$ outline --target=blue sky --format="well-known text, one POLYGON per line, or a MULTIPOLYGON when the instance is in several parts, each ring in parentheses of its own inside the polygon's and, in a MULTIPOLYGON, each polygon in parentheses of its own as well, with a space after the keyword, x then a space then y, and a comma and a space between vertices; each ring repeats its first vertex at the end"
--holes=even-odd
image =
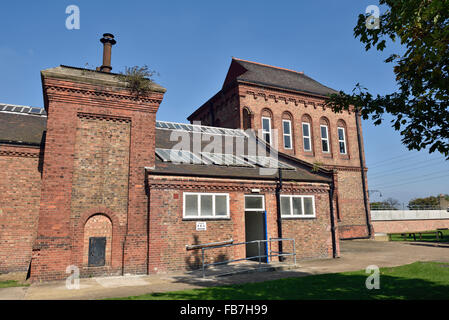
MULTIPOLYGON (((382 53, 374 51, 365 52, 364 47, 352 34, 359 13, 363 13, 368 5, 377 4, 377 1, 244 1, 98 1, 18 1, 2 2, 0 6, 0 102, 36 106, 43 106, 40 70, 57 66, 61 64, 92 68, 101 65, 102 46, 98 40, 104 32, 114 33, 118 44, 113 48, 112 63, 114 72, 124 71, 125 66, 147 65, 161 74, 155 80, 168 89, 157 115, 157 119, 184 122, 189 114, 221 88, 232 56, 300 71, 330 87, 350 91, 358 81, 372 92, 382 94, 394 91, 396 87, 391 66, 382 62, 393 49, 401 50, 395 43, 382 53), (77 5, 80 9, 80 30, 69 30, 64 26, 67 16, 65 12, 67 5, 77 5)), ((380 126, 373 126, 370 121, 363 121, 366 160, 369 168, 368 178, 369 189, 381 191, 383 198, 392 197, 404 202, 414 198, 449 192, 449 163, 440 155, 409 151, 401 144, 399 132, 393 130, 388 122, 380 126)), ((379 193, 371 193, 372 200, 379 200, 379 193)))

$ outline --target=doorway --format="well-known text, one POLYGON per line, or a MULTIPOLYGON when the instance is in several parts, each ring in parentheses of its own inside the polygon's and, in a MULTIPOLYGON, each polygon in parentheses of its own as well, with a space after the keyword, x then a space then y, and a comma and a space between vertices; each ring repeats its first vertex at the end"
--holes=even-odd
MULTIPOLYGON (((245 241, 247 242, 257 240, 266 240, 267 236, 266 215, 264 200, 264 195, 245 195, 245 241)), ((259 260, 259 247, 258 243, 252 243, 250 244, 246 244, 246 258, 257 261, 259 260)), ((263 241, 260 245, 260 255, 266 256, 267 252, 267 243, 263 241)), ((260 260, 267 263, 267 258, 265 257, 260 260)))

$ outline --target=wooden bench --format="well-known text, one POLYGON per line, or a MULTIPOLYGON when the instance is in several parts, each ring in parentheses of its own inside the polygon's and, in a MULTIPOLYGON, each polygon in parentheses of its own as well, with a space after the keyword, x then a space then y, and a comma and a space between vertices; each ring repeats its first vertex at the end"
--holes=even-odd
POLYGON ((441 237, 442 239, 443 237, 442 230, 446 230, 448 228, 442 228, 432 231, 418 231, 410 232, 394 233, 388 234, 390 241, 392 235, 400 235, 404 238, 404 242, 407 238, 407 234, 410 238, 412 235, 415 242, 416 240, 416 234, 420 235, 419 236, 419 240, 422 240, 422 234, 435 234, 436 236, 436 240, 439 241, 441 237))

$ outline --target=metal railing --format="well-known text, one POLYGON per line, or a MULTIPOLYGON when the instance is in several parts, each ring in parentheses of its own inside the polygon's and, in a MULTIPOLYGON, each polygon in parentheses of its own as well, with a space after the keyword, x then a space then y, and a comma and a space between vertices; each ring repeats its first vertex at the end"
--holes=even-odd
MULTIPOLYGON (((266 259, 269 265, 272 257, 278 257, 293 256, 294 260, 294 264, 296 267, 296 252, 295 239, 289 238, 271 238, 267 240, 257 240, 244 242, 234 243, 232 239, 227 241, 185 246, 187 250, 201 250, 202 277, 205 278, 205 271, 207 267, 232 263, 230 262, 235 262, 249 260, 258 260, 258 265, 257 270, 261 270, 265 268, 272 268, 269 266, 262 266, 262 259, 266 259), (211 263, 205 263, 205 251, 207 250, 244 245, 248 244, 257 244, 258 250, 258 255, 249 257, 228 260, 211 263), (281 252, 272 250, 272 242, 289 241, 293 243, 293 252, 281 252), (265 245, 265 249, 262 249, 262 244, 269 244, 269 246, 265 245), (267 251, 263 255, 262 250, 267 251)), ((221 274, 216 274, 216 276, 228 274, 229 272, 221 274)), ((237 273, 240 271, 236 271, 233 273, 237 273)))

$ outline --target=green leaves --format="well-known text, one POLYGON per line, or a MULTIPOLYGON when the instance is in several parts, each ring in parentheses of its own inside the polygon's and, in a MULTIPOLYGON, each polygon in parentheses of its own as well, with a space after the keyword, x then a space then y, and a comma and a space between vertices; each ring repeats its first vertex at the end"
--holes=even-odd
POLYGON ((118 75, 119 80, 126 82, 129 89, 133 92, 138 96, 147 94, 150 90, 151 85, 153 82, 153 76, 158 74, 155 70, 150 70, 148 66, 145 65, 141 67, 137 66, 131 67, 125 67, 125 72, 118 75))
POLYGON ((399 89, 395 92, 382 96, 378 95, 375 97, 357 82, 351 94, 343 92, 329 96, 327 105, 332 107, 334 111, 339 112, 353 108, 359 111, 363 119, 371 118, 376 126, 382 123, 382 115, 387 112, 397 119, 392 121, 393 128, 399 131, 402 136, 402 142, 410 149, 420 150, 428 147, 429 152, 440 152, 449 158, 449 0, 380 0, 378 5, 383 5, 383 12, 380 17, 380 29, 370 29, 366 27, 366 20, 370 14, 360 14, 354 30, 354 36, 364 44, 366 50, 374 49, 382 52, 387 46, 387 39, 394 41, 399 38, 406 50, 404 54, 393 53, 383 62, 394 63, 393 69, 399 89))

